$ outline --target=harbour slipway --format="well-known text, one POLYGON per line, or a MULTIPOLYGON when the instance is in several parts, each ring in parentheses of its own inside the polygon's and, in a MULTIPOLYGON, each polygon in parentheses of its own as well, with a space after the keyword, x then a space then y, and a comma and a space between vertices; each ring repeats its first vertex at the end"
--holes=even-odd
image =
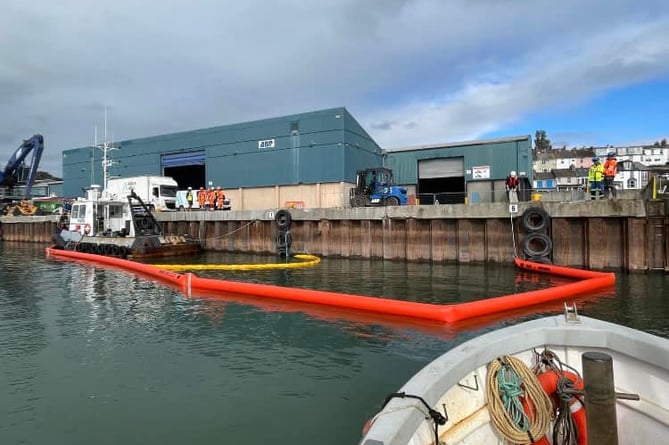
POLYGON ((577 269, 531 262, 516 258, 515 263, 518 268, 529 271, 554 275, 575 279, 576 281, 554 287, 476 301, 445 305, 431 304, 316 290, 223 280, 199 277, 190 272, 179 273, 156 266, 119 258, 59 249, 50 247, 45 250, 48 257, 64 259, 91 261, 98 265, 116 267, 156 279, 176 287, 189 296, 209 292, 222 292, 252 296, 262 298, 328 306, 377 314, 435 321, 443 323, 451 323, 560 300, 611 288, 615 283, 615 274, 577 269))

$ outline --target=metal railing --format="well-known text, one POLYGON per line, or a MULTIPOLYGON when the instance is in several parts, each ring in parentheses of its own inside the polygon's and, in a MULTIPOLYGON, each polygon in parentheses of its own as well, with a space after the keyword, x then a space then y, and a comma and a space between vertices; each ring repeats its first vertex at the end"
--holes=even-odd
MULTIPOLYGON (((417 194, 416 204, 421 205, 441 205, 464 204, 472 205, 484 203, 510 203, 508 195, 505 191, 498 191, 491 192, 456 192, 422 193, 417 194)), ((523 202, 533 201, 556 202, 567 202, 588 201, 593 199, 589 192, 584 189, 558 190, 532 189, 525 189, 517 192, 518 201, 523 202)), ((643 198, 643 190, 617 190, 615 194, 615 199, 622 200, 634 200, 643 198)), ((664 188, 658 187, 658 192, 663 189, 669 196, 669 179, 667 179, 664 188)))

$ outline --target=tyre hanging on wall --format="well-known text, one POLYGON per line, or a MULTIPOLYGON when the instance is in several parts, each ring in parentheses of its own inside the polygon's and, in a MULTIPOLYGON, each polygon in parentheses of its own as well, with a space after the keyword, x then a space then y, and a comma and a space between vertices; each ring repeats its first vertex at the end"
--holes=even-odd
POLYGON ((278 248, 277 249, 277 256, 281 259, 285 259, 289 257, 289 253, 287 249, 284 247, 280 247, 278 248))
POLYGON ((292 243, 292 236, 290 231, 281 231, 277 233, 276 240, 276 247, 279 248, 283 247, 288 249, 291 247, 292 243))
POLYGON ((292 215, 288 210, 282 209, 277 211, 274 217, 275 224, 278 230, 275 239, 275 243, 277 255, 282 259, 286 259, 291 256, 291 252, 290 248, 292 243, 292 236, 290 231, 290 227, 292 222, 292 215))
POLYGON ((542 233, 534 232, 524 237, 523 244, 523 251, 527 257, 544 257, 550 255, 552 251, 553 245, 551 238, 547 235, 542 233))
POLYGON ((551 259, 549 255, 545 256, 536 256, 538 257, 532 256, 527 256, 525 259, 528 261, 536 263, 545 264, 553 264, 551 259))
POLYGON ((522 225, 525 231, 529 233, 536 232, 540 232, 547 229, 550 223, 550 216, 542 207, 530 207, 524 211, 521 217, 522 225))
POLYGON ((276 227, 280 230, 289 230, 292 220, 292 215, 288 210, 282 209, 276 212, 275 217, 275 221, 276 227))

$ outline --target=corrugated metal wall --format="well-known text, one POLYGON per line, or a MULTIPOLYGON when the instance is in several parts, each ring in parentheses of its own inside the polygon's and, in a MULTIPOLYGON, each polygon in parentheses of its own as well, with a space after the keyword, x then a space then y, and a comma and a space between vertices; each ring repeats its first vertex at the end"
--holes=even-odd
POLYGON ((433 146, 426 148, 409 149, 400 151, 388 151, 386 165, 394 170, 396 181, 401 184, 416 184, 418 180, 418 160, 458 157, 464 157, 465 178, 467 182, 473 181, 472 168, 490 166, 490 176, 487 180, 502 180, 513 170, 528 177, 532 182, 532 167, 531 136, 515 138, 507 138, 503 140, 478 141, 461 145, 433 146))
MULTIPOLYGON (((131 176, 149 174, 161 174, 161 155, 206 150, 206 180, 226 188, 255 187, 278 185, 354 181, 356 169, 380 165, 382 157, 380 148, 344 107, 336 108, 231 125, 131 140, 119 141, 122 149, 108 152, 114 162, 107 172, 109 176, 131 176)), ((102 182, 101 150, 86 147, 63 151, 63 164, 64 192, 66 196, 80 196, 83 187, 102 182)))
MULTIPOLYGON (((504 179, 510 170, 525 172, 531 181, 532 170, 531 137, 523 137, 459 144, 438 145, 384 153, 379 146, 344 107, 335 108, 243 123, 144 138, 120 141, 122 149, 108 152, 113 162, 107 175, 125 177, 149 174, 162 174, 161 155, 202 151, 206 152, 206 180, 227 189, 262 187, 278 185, 355 182, 356 170, 386 165, 395 171, 395 181, 413 187, 418 181, 417 165, 419 160, 455 157, 463 157, 466 181, 472 181, 472 167, 490 166, 490 180, 504 179)), ((102 184, 101 150, 89 147, 63 151, 63 194, 68 197, 81 196, 83 188, 93 183, 102 184)))

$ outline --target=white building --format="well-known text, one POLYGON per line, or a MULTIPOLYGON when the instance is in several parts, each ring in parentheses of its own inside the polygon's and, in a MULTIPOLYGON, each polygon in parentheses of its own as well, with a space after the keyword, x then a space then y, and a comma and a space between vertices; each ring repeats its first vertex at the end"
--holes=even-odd
POLYGON ((624 147, 608 147, 595 149, 595 153, 604 159, 609 152, 616 152, 617 161, 630 160, 648 167, 665 166, 669 163, 669 147, 661 147, 651 146, 647 147, 635 146, 628 146, 624 147))

